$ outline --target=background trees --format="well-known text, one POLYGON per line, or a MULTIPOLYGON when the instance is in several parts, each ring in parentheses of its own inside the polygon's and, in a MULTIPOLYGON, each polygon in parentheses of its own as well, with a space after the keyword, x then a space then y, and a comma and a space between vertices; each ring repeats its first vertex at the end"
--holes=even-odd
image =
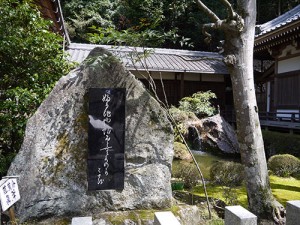
MULTIPOLYGON (((195 1, 187 0, 145 0, 147 1, 138 0, 61 0, 65 18, 67 22, 70 35, 74 42, 91 42, 87 33, 96 33, 100 30, 91 29, 91 27, 101 28, 101 32, 108 32, 112 31, 121 32, 127 30, 130 34, 140 32, 151 31, 151 36, 156 35, 157 38, 143 44, 148 47, 182 48, 209 51, 216 51, 219 44, 219 40, 223 38, 222 33, 214 30, 212 41, 208 44, 204 42, 204 37, 201 31, 201 26, 209 21, 207 17, 202 12, 198 10, 195 1)), ((289 10, 299 4, 300 0, 257 0, 257 25, 268 21, 289 10)), ((226 8, 218 1, 213 1, 205 0, 203 1, 209 8, 214 8, 217 14, 221 16, 227 16, 226 8)), ((97 39, 97 43, 106 44, 113 44, 105 39, 101 40, 97 39)), ((228 1, 235 6, 236 0, 228 1)))
POLYGON ((257 23, 260 24, 264 23, 273 19, 296 6, 299 4, 300 4, 300 1, 298 0, 277 0, 273 1, 269 0, 257 0, 257 23))
POLYGON ((9 165, 10 159, 19 149, 22 142, 27 119, 33 114, 41 102, 50 91, 57 80, 70 69, 63 56, 62 43, 62 38, 54 33, 50 30, 51 22, 42 19, 38 10, 31 0, 17 1, 19 0, 7 0, 5 1, 0 1, 0 69, 0 98, 1 102, 0 107, 0 175, 9 165))

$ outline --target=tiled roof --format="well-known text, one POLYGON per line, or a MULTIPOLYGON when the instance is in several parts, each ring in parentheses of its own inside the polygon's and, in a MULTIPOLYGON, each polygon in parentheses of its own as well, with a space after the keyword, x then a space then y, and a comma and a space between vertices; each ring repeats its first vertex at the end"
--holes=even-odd
POLYGON ((115 55, 119 57, 127 69, 132 70, 138 69, 139 70, 174 72, 181 72, 219 74, 228 74, 228 70, 222 60, 222 56, 218 53, 197 51, 179 50, 168 49, 148 48, 124 47, 119 47, 107 45, 79 44, 75 43, 71 43, 68 47, 67 51, 70 55, 70 61, 81 63, 95 47, 101 47, 107 49, 115 55), (147 54, 143 54, 146 50, 147 54))
POLYGON ((259 25, 256 26, 258 32, 256 35, 256 37, 258 37, 268 33, 272 31, 274 31, 282 27, 295 21, 300 20, 300 3, 298 6, 278 17, 270 21, 263 24, 259 25))

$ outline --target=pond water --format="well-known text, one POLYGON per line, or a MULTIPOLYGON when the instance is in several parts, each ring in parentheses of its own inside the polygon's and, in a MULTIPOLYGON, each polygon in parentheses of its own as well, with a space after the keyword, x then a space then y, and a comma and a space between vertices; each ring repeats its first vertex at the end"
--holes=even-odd
MULTIPOLYGON (((209 174, 210 169, 213 163, 220 161, 231 161, 240 162, 240 159, 236 156, 218 155, 214 155, 210 153, 201 151, 192 151, 195 158, 202 172, 205 179, 209 179, 210 175, 209 174)), ((173 171, 179 168, 180 167, 184 167, 187 163, 187 162, 179 160, 174 160, 173 162, 172 169, 173 171)), ((193 164, 193 162, 189 162, 192 164, 193 164)))

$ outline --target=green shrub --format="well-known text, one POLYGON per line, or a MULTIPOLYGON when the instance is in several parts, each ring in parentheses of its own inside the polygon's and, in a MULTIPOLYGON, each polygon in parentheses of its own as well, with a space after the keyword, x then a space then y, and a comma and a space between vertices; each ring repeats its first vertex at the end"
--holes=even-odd
POLYGON ((192 163, 183 163, 182 166, 179 167, 175 170, 173 170, 173 174, 172 174, 174 178, 178 178, 182 180, 183 180, 185 189, 186 188, 189 189, 193 187, 198 183, 200 178, 196 166, 192 163))
POLYGON ((178 142, 174 142, 174 159, 187 160, 191 160, 191 157, 189 152, 186 146, 182 143, 178 142))
POLYGON ((268 168, 276 175, 281 177, 298 176, 299 176, 300 170, 300 160, 294 156, 289 154, 284 154, 280 155, 275 155, 271 157, 270 158, 268 161, 268 168))
POLYGON ((6 155, 0 154, 0 177, 5 176, 7 171, 9 167, 11 162, 15 156, 17 154, 13 153, 9 153, 6 155))
POLYGON ((216 99, 216 94, 210 91, 205 91, 207 92, 199 92, 195 93, 191 96, 182 98, 179 102, 179 109, 188 112, 193 112, 197 117, 202 118, 208 116, 212 116, 216 114, 216 110, 214 106, 212 104, 212 99, 216 99))
POLYGON ((184 122, 188 120, 193 120, 197 119, 196 115, 193 112, 185 111, 182 110, 173 106, 169 109, 169 112, 172 116, 176 122, 180 123, 184 122))
POLYGON ((263 131, 263 136, 266 154, 269 157, 276 154, 289 154, 293 155, 297 157, 300 157, 300 135, 290 134, 277 132, 267 131, 263 131))
POLYGON ((244 179, 244 169, 242 165, 242 164, 234 162, 225 162, 227 161, 222 162, 218 161, 219 162, 216 162, 211 166, 210 173, 211 182, 215 184, 227 186, 240 186, 242 183, 244 179))
POLYGON ((196 120, 197 118, 195 114, 191 112, 189 112, 183 111, 173 106, 169 109, 169 110, 170 115, 172 116, 177 124, 177 125, 174 130, 175 130, 174 136, 175 142, 178 142, 183 143, 183 141, 180 134, 182 134, 184 137, 188 132, 188 131, 184 124, 186 120, 196 120))

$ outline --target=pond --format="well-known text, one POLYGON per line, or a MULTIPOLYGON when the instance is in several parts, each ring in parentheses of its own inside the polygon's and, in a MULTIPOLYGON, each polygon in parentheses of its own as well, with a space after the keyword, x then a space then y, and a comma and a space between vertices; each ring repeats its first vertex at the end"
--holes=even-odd
MULTIPOLYGON (((219 155, 214 155, 208 152, 200 151, 192 151, 195 158, 202 172, 205 179, 209 179, 210 175, 210 169, 213 163, 220 161, 231 161, 240 162, 240 160, 237 156, 219 155)), ((183 167, 187 165, 187 163, 193 164, 193 162, 187 162, 179 160, 174 160, 173 163, 172 167, 172 171, 174 171, 181 167, 183 167)))

